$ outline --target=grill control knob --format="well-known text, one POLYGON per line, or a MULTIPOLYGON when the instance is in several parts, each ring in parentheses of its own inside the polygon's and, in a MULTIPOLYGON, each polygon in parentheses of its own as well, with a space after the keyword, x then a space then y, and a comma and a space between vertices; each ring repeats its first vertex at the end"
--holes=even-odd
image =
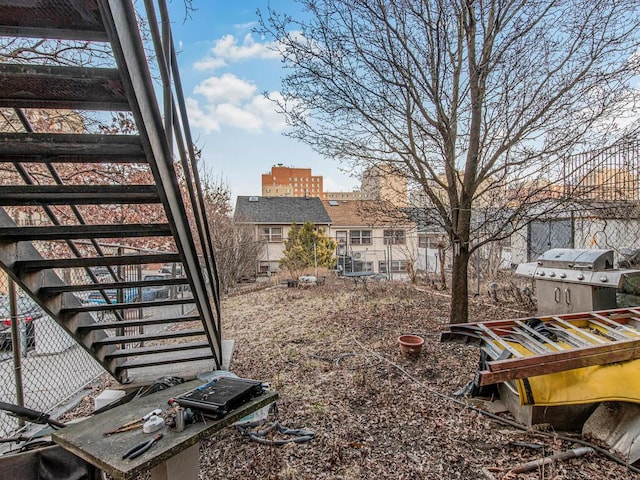
POLYGON ((561 272, 559 276, 561 277, 559 278, 564 278, 562 279, 566 278, 566 274, 567 273, 561 272))
POLYGON ((604 275, 600 277, 600 281, 604 283, 608 282, 608 277, 605 275, 604 275))
POLYGON ((539 270, 538 275, 542 277, 543 276, 545 276, 545 272, 544 271, 540 271, 539 270))
POLYGON ((550 272, 549 275, 549 277, 553 277, 551 278, 555 277, 555 272, 550 272))
POLYGON ((580 280, 584 280, 585 276, 584 278, 584 275, 581 273, 577 275, 577 279, 580 280))

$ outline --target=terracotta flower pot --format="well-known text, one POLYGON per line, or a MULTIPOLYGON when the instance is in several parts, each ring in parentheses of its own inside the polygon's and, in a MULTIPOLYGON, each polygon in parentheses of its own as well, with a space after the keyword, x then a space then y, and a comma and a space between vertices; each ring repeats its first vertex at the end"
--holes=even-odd
POLYGON ((415 335, 403 335, 398 338, 398 342, 400 346, 402 356, 409 358, 416 358, 420 355, 424 341, 422 337, 415 335))

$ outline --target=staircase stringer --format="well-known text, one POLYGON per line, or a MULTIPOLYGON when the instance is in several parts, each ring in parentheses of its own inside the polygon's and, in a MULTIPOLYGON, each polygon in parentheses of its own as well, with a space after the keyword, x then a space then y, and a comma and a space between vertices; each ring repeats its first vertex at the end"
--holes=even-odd
MULTIPOLYGON (((52 318, 70 335, 75 338, 77 343, 95 359, 105 370, 113 375, 117 368, 122 363, 121 359, 105 361, 105 356, 114 352, 116 348, 112 346, 106 346, 96 350, 90 348, 94 342, 109 337, 102 329, 92 329, 87 333, 81 335, 77 328, 92 325, 97 323, 91 314, 83 312, 65 319, 61 314, 61 309, 77 307, 83 305, 76 295, 66 292, 59 295, 45 297, 37 294, 42 286, 53 287, 64 286, 65 282, 52 270, 41 270, 21 273, 15 269, 16 262, 23 260, 44 260, 40 254, 30 242, 0 242, 0 267, 25 291, 32 292, 32 297, 47 314, 52 318)), ((0 207, 0 227, 18 227, 4 210, 0 207)), ((124 379, 116 378, 119 382, 124 379)))
POLYGON ((123 81, 133 115, 138 128, 149 164, 155 178, 167 216, 172 228, 179 253, 191 282, 194 300, 201 315, 206 334, 213 348, 217 368, 220 368, 222 359, 221 337, 216 316, 212 308, 215 296, 212 285, 218 280, 210 270, 208 276, 211 282, 207 284, 198 260, 198 253, 193 239, 200 235, 191 232, 185 208, 174 170, 173 156, 167 134, 164 128, 138 27, 135 12, 130 2, 119 0, 99 0, 102 16, 123 81))

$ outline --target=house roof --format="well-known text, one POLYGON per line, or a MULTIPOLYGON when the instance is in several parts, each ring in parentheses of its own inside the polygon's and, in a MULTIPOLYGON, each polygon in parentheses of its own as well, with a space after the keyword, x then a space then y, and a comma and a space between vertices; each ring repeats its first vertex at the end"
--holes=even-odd
POLYGON ((262 224, 283 224, 288 225, 293 223, 302 224, 309 221, 315 224, 330 224, 331 220, 320 199, 316 197, 272 197, 250 196, 237 196, 234 218, 239 222, 262 224))
POLYGON ((407 225, 412 223, 407 216, 405 212, 401 212, 395 207, 380 202, 363 200, 356 200, 340 201, 328 200, 322 202, 331 219, 332 226, 352 227, 357 226, 376 226, 407 225))

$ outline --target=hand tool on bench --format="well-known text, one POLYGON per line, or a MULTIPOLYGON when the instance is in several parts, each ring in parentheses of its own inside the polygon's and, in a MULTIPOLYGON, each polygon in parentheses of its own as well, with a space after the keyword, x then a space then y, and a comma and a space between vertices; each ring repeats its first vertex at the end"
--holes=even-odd
POLYGON ((147 414, 141 418, 136 419, 126 423, 110 431, 104 433, 105 437, 113 434, 118 433, 129 431, 138 428, 142 427, 147 420, 154 415, 162 415, 162 409, 155 409, 147 414))
POLYGON ((151 439, 141 443, 133 447, 129 450, 123 454, 122 459, 134 459, 141 455, 146 451, 154 444, 162 438, 164 434, 159 433, 151 439))

